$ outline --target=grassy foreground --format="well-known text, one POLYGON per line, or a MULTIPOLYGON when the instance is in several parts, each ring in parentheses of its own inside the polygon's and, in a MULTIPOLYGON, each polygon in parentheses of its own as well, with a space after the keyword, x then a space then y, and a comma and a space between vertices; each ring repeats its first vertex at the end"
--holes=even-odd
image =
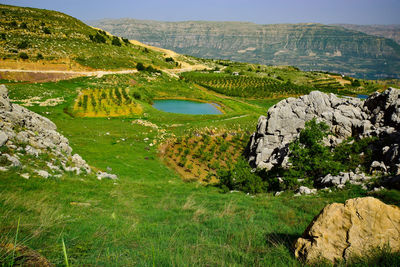
MULTIPOLYGON (((144 85, 148 78, 141 73, 134 76, 106 76, 100 79, 83 78, 55 83, 35 84, 7 84, 12 99, 21 100, 38 95, 42 100, 61 97, 65 101, 55 106, 33 105, 31 109, 51 119, 68 139, 75 152, 80 154, 95 169, 108 170, 120 176, 117 182, 107 180, 99 181, 91 176, 85 177, 65 176, 59 180, 49 179, 23 179, 15 172, 1 173, 0 194, 0 235, 3 243, 13 243, 18 229, 17 243, 25 245, 41 253, 56 265, 64 265, 62 242, 64 240, 69 263, 75 266, 87 265, 98 266, 296 266, 301 264, 294 259, 291 247, 294 240, 300 236, 313 217, 327 204, 367 194, 357 188, 309 197, 295 197, 289 194, 274 198, 271 194, 249 195, 235 192, 223 194, 214 187, 205 187, 196 182, 186 183, 173 171, 167 168, 157 156, 156 146, 150 146, 153 140, 162 141, 161 130, 131 122, 139 118, 147 120, 165 130, 165 135, 183 136, 198 129, 209 128, 254 130, 258 115, 265 113, 271 101, 248 101, 236 98, 221 98, 210 92, 195 89, 191 84, 161 76, 144 85), (89 118, 72 116, 74 103, 80 89, 100 87, 105 88, 114 82, 121 86, 133 79, 137 82, 130 90, 142 85, 146 90, 137 102, 143 107, 143 114, 123 117, 97 117, 89 118), (145 99, 161 97, 168 95, 185 98, 194 98, 218 102, 224 107, 225 115, 196 116, 172 114, 154 110, 145 99)), ((388 192, 381 195, 387 203, 400 204, 399 192, 388 192)))

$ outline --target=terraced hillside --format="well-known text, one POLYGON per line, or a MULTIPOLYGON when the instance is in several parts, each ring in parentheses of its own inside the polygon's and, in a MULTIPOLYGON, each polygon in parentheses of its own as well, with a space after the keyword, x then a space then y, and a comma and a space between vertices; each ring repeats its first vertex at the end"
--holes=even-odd
POLYGON ((104 20, 89 22, 94 26, 99 27, 112 33, 132 39, 136 39, 145 43, 174 50, 179 53, 200 57, 229 59, 237 61, 276 65, 293 65, 305 70, 318 70, 338 72, 363 78, 400 77, 400 45, 390 39, 370 35, 336 26, 330 26, 318 24, 293 24, 259 25, 251 23, 231 22, 201 22, 197 21, 177 22, 168 22, 148 21, 129 19, 120 19, 118 20, 104 20))
POLYGON ((273 99, 307 94, 314 90, 343 95, 347 95, 368 94, 375 91, 387 88, 384 84, 379 84, 375 81, 371 81, 353 78, 332 73, 316 72, 306 72, 290 66, 269 66, 246 63, 240 63, 223 60, 219 60, 214 62, 217 66, 214 70, 185 72, 180 74, 181 78, 188 82, 192 82, 200 86, 200 88, 206 88, 223 95, 245 98, 256 99, 271 98, 273 99))
POLYGON ((139 62, 147 66, 151 65, 156 68, 172 69, 179 65, 173 60, 167 61, 165 53, 142 46, 138 43, 133 43, 126 39, 111 35, 101 30, 95 29, 74 18, 59 12, 39 9, 0 5, 0 68, 9 69, 52 69, 65 70, 112 69, 135 68, 139 62))

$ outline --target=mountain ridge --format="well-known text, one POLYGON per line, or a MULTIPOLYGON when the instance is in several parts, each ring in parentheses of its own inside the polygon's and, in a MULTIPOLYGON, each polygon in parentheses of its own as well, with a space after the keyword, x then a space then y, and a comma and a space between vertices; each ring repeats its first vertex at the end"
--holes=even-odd
POLYGON ((272 65, 293 65, 305 70, 317 70, 337 72, 362 78, 375 78, 400 77, 400 45, 390 39, 374 36, 337 26, 314 23, 290 24, 271 24, 263 25, 245 22, 209 22, 205 21, 195 22, 190 21, 182 22, 164 22, 130 19, 119 19, 117 20, 107 20, 89 21, 91 25, 130 39, 135 39, 144 43, 173 50, 179 53, 199 57, 228 59, 236 61, 248 62, 272 65))

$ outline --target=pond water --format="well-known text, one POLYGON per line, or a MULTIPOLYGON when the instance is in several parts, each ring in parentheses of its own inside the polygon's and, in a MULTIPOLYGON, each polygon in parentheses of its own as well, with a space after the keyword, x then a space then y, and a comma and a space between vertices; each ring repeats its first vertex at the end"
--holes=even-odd
POLYGON ((370 96, 368 95, 364 95, 361 94, 357 95, 357 98, 362 99, 366 99, 370 96))
POLYGON ((155 100, 153 106, 155 108, 166 112, 175 113, 187 114, 198 115, 211 115, 224 114, 220 110, 210 103, 206 103, 184 100, 155 100))

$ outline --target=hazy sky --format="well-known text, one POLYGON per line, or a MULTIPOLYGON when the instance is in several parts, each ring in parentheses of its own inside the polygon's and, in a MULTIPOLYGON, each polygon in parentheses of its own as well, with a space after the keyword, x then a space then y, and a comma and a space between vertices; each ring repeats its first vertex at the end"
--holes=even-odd
POLYGON ((167 21, 200 20, 227 21, 248 21, 261 24, 282 23, 316 22, 325 24, 340 23, 365 24, 400 24, 400 0, 198 0, 99 0, 0 0, 0 3, 14 5, 35 7, 61 11, 82 20, 88 20, 104 18, 124 18, 149 19, 167 21))

